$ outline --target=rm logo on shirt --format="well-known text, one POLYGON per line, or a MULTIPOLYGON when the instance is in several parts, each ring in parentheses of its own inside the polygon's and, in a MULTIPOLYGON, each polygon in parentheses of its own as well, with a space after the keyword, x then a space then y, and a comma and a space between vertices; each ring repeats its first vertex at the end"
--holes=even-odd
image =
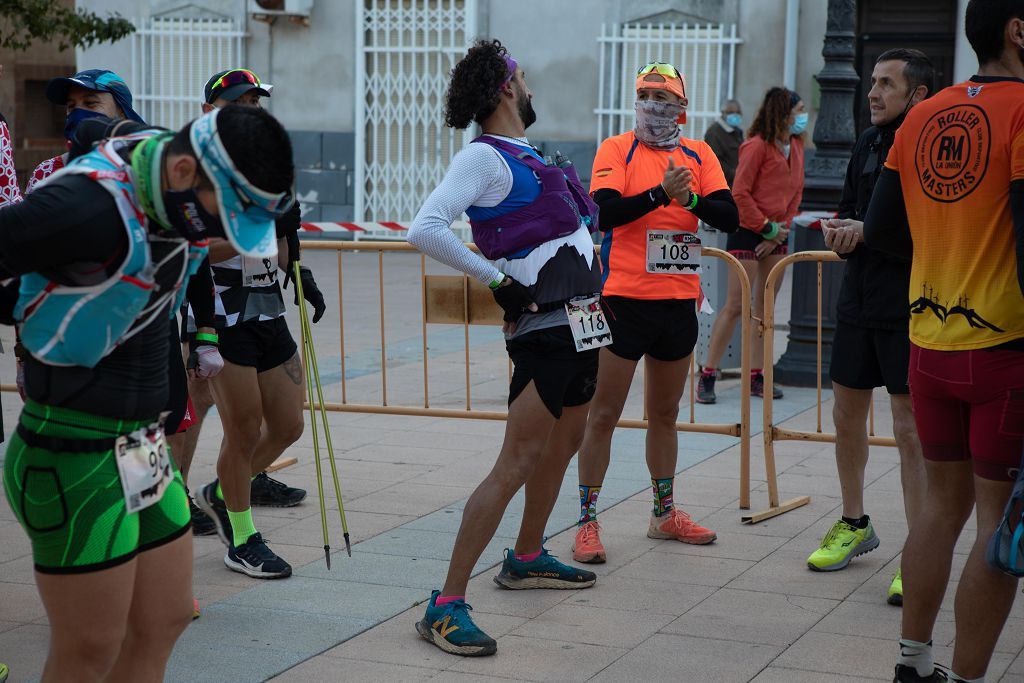
POLYGON ((991 144, 991 133, 988 119, 983 109, 975 105, 962 104, 935 113, 923 126, 915 148, 915 166, 922 189, 931 198, 937 201, 948 203, 957 201, 969 195, 980 183, 987 169, 991 144))

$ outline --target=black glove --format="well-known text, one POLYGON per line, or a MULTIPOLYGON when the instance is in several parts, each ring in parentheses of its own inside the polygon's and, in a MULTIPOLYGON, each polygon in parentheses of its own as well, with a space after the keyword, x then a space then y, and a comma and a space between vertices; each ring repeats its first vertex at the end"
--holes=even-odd
POLYGON ((495 300, 504 311, 503 321, 511 323, 516 322, 529 306, 535 303, 529 291, 525 286, 506 275, 508 282, 491 291, 495 300))
MULTIPOLYGON (((305 300, 311 304, 314 308, 313 323, 317 323, 322 317, 326 310, 326 306, 324 298, 315 281, 311 270, 307 267, 300 267, 301 283, 305 300)), ((284 289, 287 289, 289 281, 293 279, 293 268, 289 268, 283 284, 284 289)), ((298 294, 298 289, 296 286, 294 294, 294 304, 299 305, 298 294)))

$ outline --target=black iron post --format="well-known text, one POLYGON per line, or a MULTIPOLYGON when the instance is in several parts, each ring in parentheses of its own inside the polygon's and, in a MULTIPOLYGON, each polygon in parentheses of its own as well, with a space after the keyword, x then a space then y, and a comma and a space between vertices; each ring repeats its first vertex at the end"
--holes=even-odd
MULTIPOLYGON (((854 99, 859 78, 854 68, 855 50, 856 0, 828 0, 827 26, 823 50, 826 65, 816 77, 821 89, 821 104, 813 134, 816 149, 807 151, 805 165, 805 186, 802 209, 834 211, 840 199, 846 170, 856 138, 854 119, 854 99)), ((786 350, 775 367, 775 378, 779 383, 801 386, 814 386, 817 357, 817 267, 813 262, 792 267, 793 284, 789 340, 786 350)), ((823 265, 823 301, 822 305, 823 359, 822 368, 823 382, 827 386, 832 337, 835 327, 835 309, 843 273, 843 263, 823 265)), ((824 241, 820 230, 795 228, 792 251, 825 250, 824 241)))

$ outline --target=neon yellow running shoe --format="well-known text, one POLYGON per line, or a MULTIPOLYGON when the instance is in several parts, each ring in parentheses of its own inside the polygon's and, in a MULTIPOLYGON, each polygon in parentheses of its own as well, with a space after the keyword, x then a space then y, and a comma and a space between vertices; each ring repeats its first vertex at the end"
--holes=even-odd
POLYGON ((896 606, 902 606, 903 602, 903 586, 901 568, 898 568, 894 577, 888 590, 887 599, 888 604, 896 606))
POLYGON ((871 551, 878 547, 880 541, 874 531, 870 521, 865 529, 859 529, 839 519, 832 527, 823 539, 818 550, 811 554, 807 561, 808 566, 811 570, 824 572, 844 569, 854 557, 871 551))

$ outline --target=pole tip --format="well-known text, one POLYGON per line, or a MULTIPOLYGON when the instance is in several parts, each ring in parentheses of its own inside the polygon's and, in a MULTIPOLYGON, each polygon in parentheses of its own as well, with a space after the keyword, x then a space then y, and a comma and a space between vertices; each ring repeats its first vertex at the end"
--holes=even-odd
POLYGON ((352 556, 350 538, 347 532, 343 534, 347 553, 350 558, 352 556))
POLYGON ((324 546, 326 565, 328 570, 332 569, 331 568, 331 563, 330 548, 329 544, 324 546))

